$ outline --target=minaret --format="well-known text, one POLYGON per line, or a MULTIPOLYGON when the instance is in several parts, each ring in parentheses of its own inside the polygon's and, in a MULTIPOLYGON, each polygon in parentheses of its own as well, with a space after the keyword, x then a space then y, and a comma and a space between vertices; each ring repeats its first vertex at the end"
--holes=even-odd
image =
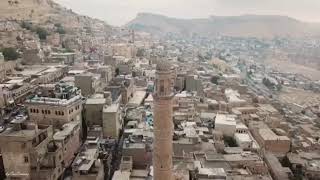
POLYGON ((170 65, 164 61, 162 61, 157 64, 156 71, 155 90, 153 95, 154 99, 154 133, 153 156, 154 180, 173 180, 173 175, 172 168, 173 170, 172 159, 172 155, 173 151, 172 144, 173 126, 172 113, 172 108, 173 88, 171 82, 171 74, 170 65))

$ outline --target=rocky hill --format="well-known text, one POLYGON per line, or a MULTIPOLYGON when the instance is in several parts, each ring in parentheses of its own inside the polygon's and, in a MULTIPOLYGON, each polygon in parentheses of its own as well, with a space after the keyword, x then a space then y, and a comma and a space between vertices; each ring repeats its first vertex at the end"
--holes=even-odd
POLYGON ((6 21, 10 20, 17 21, 30 21, 34 23, 43 24, 50 22, 59 23, 64 25, 68 27, 77 27, 90 25, 90 23, 104 23, 106 27, 112 28, 100 20, 99 20, 84 16, 79 15, 73 12, 69 9, 67 9, 54 2, 53 0, 0 0, 0 21, 6 21))
POLYGON ((180 35, 185 35, 190 36, 194 34, 205 36, 226 35, 226 36, 243 37, 271 38, 276 36, 281 37, 292 37, 315 36, 320 36, 320 24, 302 22, 295 19, 284 16, 249 15, 237 16, 215 16, 205 19, 180 19, 167 17, 165 16, 147 13, 139 13, 137 17, 126 25, 127 27, 159 35, 163 35, 168 33, 172 33, 180 35))
POLYGON ((15 47, 19 45, 19 39, 23 38, 31 40, 37 40, 39 34, 41 40, 40 34, 45 31, 48 35, 56 33, 64 34, 68 35, 81 36, 82 33, 89 33, 94 35, 95 32, 99 33, 104 32, 108 33, 112 31, 112 27, 100 20, 77 14, 71 10, 63 7, 52 0, 0 0, 0 48, 5 47, 15 47))

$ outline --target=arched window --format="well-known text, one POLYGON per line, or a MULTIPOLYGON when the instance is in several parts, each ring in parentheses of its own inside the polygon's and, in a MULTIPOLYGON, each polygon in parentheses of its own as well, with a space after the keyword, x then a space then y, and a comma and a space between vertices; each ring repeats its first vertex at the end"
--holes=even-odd
POLYGON ((164 93, 164 80, 160 80, 160 93, 164 93))

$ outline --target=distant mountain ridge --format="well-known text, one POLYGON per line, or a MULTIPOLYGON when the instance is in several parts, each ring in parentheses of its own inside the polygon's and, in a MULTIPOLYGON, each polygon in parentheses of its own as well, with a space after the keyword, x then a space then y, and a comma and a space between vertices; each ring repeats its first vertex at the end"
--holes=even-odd
POLYGON ((129 22, 125 26, 133 29, 147 32, 159 35, 163 35, 168 33, 172 33, 180 35, 189 35, 196 34, 204 36, 211 36, 220 35, 240 37, 253 37, 262 38, 287 37, 320 36, 320 24, 316 23, 307 23, 289 17, 273 15, 253 15, 231 16, 212 16, 208 18, 196 19, 185 19, 173 18, 161 15, 146 13, 139 13, 136 18, 129 22))

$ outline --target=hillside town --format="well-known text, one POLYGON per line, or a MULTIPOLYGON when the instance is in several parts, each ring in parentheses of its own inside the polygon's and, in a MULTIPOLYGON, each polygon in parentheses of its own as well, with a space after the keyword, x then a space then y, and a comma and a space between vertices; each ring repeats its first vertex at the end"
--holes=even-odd
MULTIPOLYGON (((273 66, 269 63, 275 59, 286 61, 302 58, 310 64, 319 62, 320 40, 275 38, 271 40, 262 40, 254 38, 239 38, 224 36, 208 39, 198 36, 184 38, 171 33, 161 38, 150 33, 127 28, 111 27, 102 21, 79 15, 50 1, 38 0, 39 6, 53 8, 50 12, 62 13, 63 19, 52 16, 38 18, 36 10, 17 16, 0 17, 0 180, 165 180, 320 180, 320 75, 311 71, 302 72, 298 71, 286 72, 280 66, 273 66)), ((12 10, 19 10, 25 3, 21 1, 0 1, 1 6, 5 4, 12 10)))

